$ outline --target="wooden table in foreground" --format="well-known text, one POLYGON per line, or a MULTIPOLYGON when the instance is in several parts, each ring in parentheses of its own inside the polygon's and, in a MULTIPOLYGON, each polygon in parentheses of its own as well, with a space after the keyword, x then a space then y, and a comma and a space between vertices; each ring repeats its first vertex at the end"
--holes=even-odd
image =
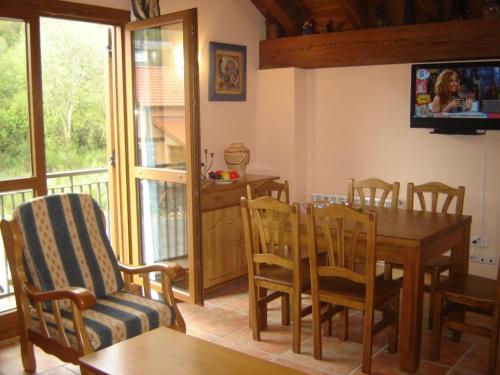
POLYGON ((159 374, 180 375, 217 375, 230 374, 247 375, 268 374, 272 375, 303 374, 302 372, 254 357, 193 337, 165 327, 159 328, 83 357, 79 360, 82 367, 100 374, 125 375, 147 374, 152 375, 159 374))
MULTIPOLYGON (((468 269, 471 216, 405 210, 388 208, 379 208, 375 210, 377 214, 377 259, 403 265, 404 274, 403 281, 403 295, 401 303, 400 336, 400 370, 410 373, 416 372, 419 366, 421 345, 424 263, 428 260, 451 249, 452 253, 452 261, 451 274, 467 273, 468 269)), ((305 236, 305 225, 301 225, 302 243, 305 236)))

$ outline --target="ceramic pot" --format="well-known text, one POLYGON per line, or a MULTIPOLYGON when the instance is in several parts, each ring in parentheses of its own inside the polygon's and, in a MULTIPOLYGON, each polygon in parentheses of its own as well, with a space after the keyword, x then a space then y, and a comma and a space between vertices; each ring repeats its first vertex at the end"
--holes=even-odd
POLYGON ((231 143, 229 147, 225 149, 224 154, 224 158, 227 165, 228 169, 232 170, 236 170, 242 178, 244 177, 246 172, 246 168, 250 160, 250 150, 245 147, 243 143, 231 143))

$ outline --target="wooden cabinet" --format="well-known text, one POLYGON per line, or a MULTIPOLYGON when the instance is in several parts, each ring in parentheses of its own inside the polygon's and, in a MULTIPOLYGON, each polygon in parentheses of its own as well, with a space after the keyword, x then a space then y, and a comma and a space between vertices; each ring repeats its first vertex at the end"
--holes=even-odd
POLYGON ((240 209, 240 196, 246 196, 246 184, 254 185, 266 180, 277 180, 277 176, 266 176, 248 175, 243 179, 230 185, 220 185, 208 182, 202 186, 201 193, 202 227, 202 259, 203 287, 206 289, 247 274, 246 259, 240 209))

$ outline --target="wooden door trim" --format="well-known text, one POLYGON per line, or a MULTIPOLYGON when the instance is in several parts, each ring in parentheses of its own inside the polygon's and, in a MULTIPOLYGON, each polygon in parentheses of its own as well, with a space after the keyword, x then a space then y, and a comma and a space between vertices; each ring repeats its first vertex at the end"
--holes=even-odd
POLYGON ((202 304, 201 249, 200 200, 199 196, 200 188, 200 169, 199 94, 198 59, 197 30, 197 9, 191 9, 128 24, 125 27, 125 55, 126 65, 125 82, 128 94, 126 99, 127 107, 127 128, 128 144, 127 148, 129 169, 128 185, 130 189, 130 194, 131 242, 129 257, 133 264, 139 264, 141 251, 140 225, 139 216, 140 210, 138 198, 138 184, 139 179, 152 179, 186 184, 187 194, 187 209, 186 213, 191 220, 187 220, 189 271, 189 296, 180 291, 175 293, 177 298, 202 304), (137 158, 135 140, 133 90, 134 76, 132 58, 132 32, 145 28, 156 27, 177 22, 183 22, 184 59, 185 63, 184 75, 185 95, 185 116, 190 125, 186 129, 186 164, 191 173, 149 168, 137 166, 137 158))

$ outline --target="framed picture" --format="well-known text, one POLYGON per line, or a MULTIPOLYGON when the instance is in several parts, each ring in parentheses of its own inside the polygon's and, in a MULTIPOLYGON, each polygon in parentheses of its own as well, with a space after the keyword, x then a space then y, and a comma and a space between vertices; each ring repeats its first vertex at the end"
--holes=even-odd
POLYGON ((213 42, 209 42, 210 52, 209 101, 246 101, 246 46, 235 45, 213 42))

